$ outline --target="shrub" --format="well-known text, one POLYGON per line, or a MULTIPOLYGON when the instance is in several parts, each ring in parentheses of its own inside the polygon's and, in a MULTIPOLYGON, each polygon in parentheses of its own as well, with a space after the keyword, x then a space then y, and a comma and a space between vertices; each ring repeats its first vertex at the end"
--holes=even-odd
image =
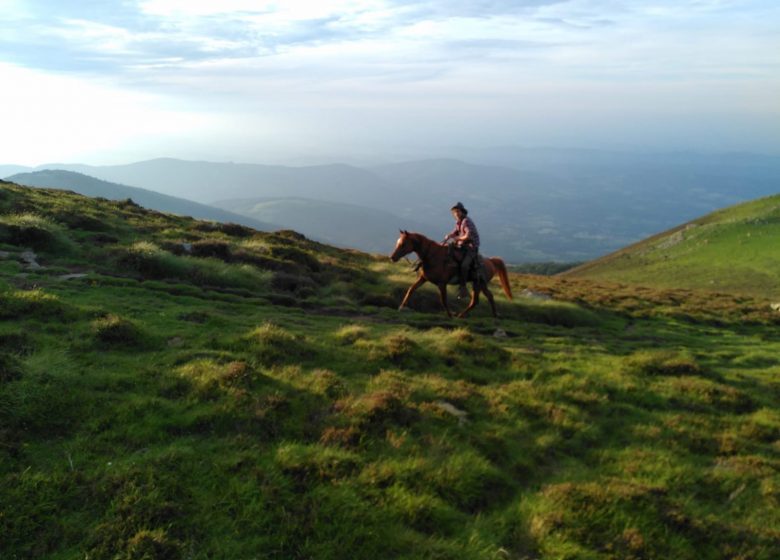
POLYGON ((313 353, 312 349, 303 337, 291 333, 282 327, 271 322, 267 322, 249 333, 244 337, 250 346, 249 350, 261 363, 267 366, 294 361, 310 357, 313 353))
POLYGON ((358 340, 362 340, 368 338, 368 330, 365 326, 359 325, 347 325, 337 330, 334 336, 341 343, 347 345, 352 344, 358 340))
POLYGON ((361 464, 361 459, 358 454, 341 449, 314 444, 309 445, 303 444, 285 443, 278 448, 276 454, 276 462, 286 474, 290 475, 299 482, 307 482, 335 480, 349 476, 355 472, 361 464))
POLYGON ((29 246, 37 250, 56 251, 65 249, 70 246, 70 241, 63 232, 61 227, 46 217, 31 213, 8 215, 0 217, 0 241, 4 241, 14 245, 23 246, 29 246))
POLYGON ((159 279, 164 278, 181 278, 186 276, 188 271, 185 261, 163 250, 151 242, 142 241, 135 243, 128 248, 122 249, 119 260, 120 264, 137 271, 147 278, 159 279))
POLYGON ((692 356, 669 350, 638 351, 625 359, 625 364, 629 373, 651 376, 663 376, 698 375, 702 374, 702 369, 692 356))
POLYGON ((143 337, 139 328, 131 321, 113 314, 109 314, 92 322, 92 327, 93 333, 97 341, 102 345, 112 347, 138 347, 142 342, 143 337))
POLYGON ((0 319, 18 319, 35 318, 45 320, 60 320, 65 317, 73 314, 69 307, 62 303, 57 296, 47 293, 39 289, 34 290, 0 291, 0 319))
POLYGON ((122 250, 119 259, 121 265, 136 270, 149 279, 180 279, 199 285, 222 287, 254 289, 267 286, 268 282, 268 275, 248 265, 232 265, 216 260, 177 256, 165 251, 151 242, 135 242, 131 247, 122 250))
POLYGON ((8 354, 0 352, 0 384, 18 379, 22 376, 22 369, 18 359, 8 354))
POLYGON ((271 251, 271 256, 278 259, 290 261, 302 265, 313 272, 319 272, 321 269, 321 265, 317 258, 305 251, 289 246, 272 246, 271 251))
POLYGON ((317 285, 307 276, 280 271, 273 273, 271 281, 271 287, 277 290, 296 293, 304 297, 313 293, 317 285))
POLYGON ((510 352, 481 336, 476 335, 464 328, 460 328, 447 333, 439 328, 430 332, 434 336, 439 355, 448 363, 452 365, 464 362, 483 367, 496 367, 508 364, 511 358, 510 352))
POLYGON ((192 255, 198 257, 212 257, 228 262, 231 258, 231 253, 230 246, 226 243, 222 241, 208 240, 200 240, 202 241, 197 241, 192 244, 192 255))

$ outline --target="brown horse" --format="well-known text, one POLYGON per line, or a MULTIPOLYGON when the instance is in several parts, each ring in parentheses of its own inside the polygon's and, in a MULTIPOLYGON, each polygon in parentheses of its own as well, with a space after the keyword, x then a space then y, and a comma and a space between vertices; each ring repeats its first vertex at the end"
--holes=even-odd
MULTIPOLYGON (((421 268, 417 279, 407 291, 399 307, 399 311, 405 307, 409 299, 416 289, 427 281, 437 286, 439 290, 441 303, 448 315, 452 317, 447 301, 447 286, 458 273, 458 265, 449 256, 449 248, 445 245, 434 241, 421 234, 402 230, 394 250, 390 257, 393 262, 397 262, 401 258, 413 252, 417 254, 421 262, 421 268)), ((512 294, 504 261, 498 257, 482 258, 484 279, 472 281, 472 289, 470 302, 466 309, 457 316, 463 317, 478 304, 480 292, 484 293, 491 306, 493 316, 497 317, 496 309, 493 295, 488 288, 488 284, 493 276, 497 274, 504 292, 508 298, 512 300, 512 294)))

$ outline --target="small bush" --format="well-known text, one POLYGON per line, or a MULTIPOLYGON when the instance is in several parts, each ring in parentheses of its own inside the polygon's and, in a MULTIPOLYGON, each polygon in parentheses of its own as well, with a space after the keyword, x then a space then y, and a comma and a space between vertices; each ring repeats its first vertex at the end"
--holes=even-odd
POLYGON ((271 282, 271 287, 277 290, 295 293, 302 296, 310 295, 314 292, 316 285, 314 281, 306 276, 279 271, 274 273, 271 282))
POLYGON ((122 266, 136 270, 148 279, 178 279, 203 286, 255 289, 264 288, 268 283, 267 274, 247 265, 232 265, 212 259, 177 256, 170 253, 149 242, 137 242, 130 247, 122 250, 119 261, 122 266))
POLYGON ((34 318, 44 320, 59 320, 74 314, 66 305, 61 302, 57 296, 47 293, 39 289, 34 290, 0 291, 0 319, 21 319, 34 318))
POLYGON ((312 349, 303 337, 291 333, 282 327, 270 322, 268 322, 251 331, 244 339, 250 344, 249 350, 261 363, 267 366, 295 361, 310 357, 313 353, 312 349))
POLYGON ((285 443, 278 448, 276 454, 276 462, 281 467, 282 471, 291 476, 299 483, 311 483, 315 481, 335 480, 349 476, 356 472, 362 462, 358 454, 338 448, 324 446, 316 444, 310 445, 289 443, 285 443))
POLYGON ((358 340, 364 340, 368 338, 369 331, 365 326, 359 325, 346 325, 335 332, 335 338, 342 344, 348 345, 353 344, 358 340))
POLYGON ((692 356, 669 350, 655 350, 651 351, 640 351, 633 354, 625 360, 626 368, 629 373, 650 376, 667 376, 702 375, 702 369, 692 356))
POLYGON ((143 337, 139 328, 131 321, 116 315, 111 314, 95 320, 92 324, 93 334, 100 345, 111 347, 137 347, 141 345, 143 341, 143 337))
POLYGON ((231 260, 231 252, 230 247, 226 242, 211 240, 200 240, 202 241, 197 241, 192 244, 192 255, 198 257, 212 257, 227 262, 231 260))
POLYGON ((61 227, 45 217, 30 213, 24 214, 7 215, 0 217, 0 240, 18 246, 29 246, 36 250, 53 251, 62 251, 70 246, 70 241, 64 233, 61 227))
POLYGON ((309 253, 293 247, 287 246, 273 246, 271 249, 271 256, 278 259, 290 261, 302 265, 313 272, 319 272, 321 269, 321 265, 318 259, 309 253))
POLYGON ((22 368, 18 359, 8 354, 0 352, 0 384, 21 378, 22 374, 22 368))
POLYGON ((135 243, 128 248, 123 249, 120 255, 119 261, 121 265, 141 273, 145 277, 154 279, 173 278, 181 278, 187 276, 188 268, 184 260, 163 250, 151 242, 142 241, 135 243))
POLYGON ((337 402, 334 408, 349 424, 361 432, 369 432, 375 435, 383 435, 387 429, 402 426, 408 426, 419 416, 415 409, 408 407, 406 403, 399 395, 387 390, 378 390, 363 394, 357 397, 345 398, 337 402))
POLYGON ((224 364, 206 359, 193 361, 182 366, 177 371, 179 375, 191 383, 197 396, 206 399, 213 399, 217 398, 226 391, 233 389, 244 389, 249 388, 262 376, 244 361, 235 361, 224 364))
POLYGON ((5 351, 18 355, 26 355, 32 352, 34 348, 33 342, 28 334, 24 332, 11 332, 9 333, 0 333, 0 352, 5 351))
POLYGON ((426 366, 431 362, 432 356, 428 349, 420 345, 417 341, 412 338, 411 334, 405 331, 391 333, 372 345, 370 355, 373 360, 386 361, 395 366, 402 366, 408 368, 417 368, 426 366))
POLYGON ((232 237, 236 237, 243 238, 250 237, 256 234, 256 230, 249 227, 233 223, 225 223, 205 221, 198 221, 195 227, 197 230, 205 232, 220 232, 232 237))
POLYGON ((463 522, 463 516, 440 498, 427 492, 412 491, 400 484, 396 484, 385 490, 383 507, 401 518, 401 520, 418 531, 429 534, 450 534, 458 530, 463 522))
POLYGON ((459 328, 448 333, 440 329, 431 331, 439 354, 447 363, 453 365, 465 363, 483 367, 495 367, 508 364, 511 358, 510 352, 482 336, 477 335, 464 328, 459 328))
POLYGON ((179 560, 182 556, 181 543, 169 537, 164 529, 157 529, 153 530, 143 529, 128 539, 124 554, 119 553, 118 558, 130 560, 179 560))

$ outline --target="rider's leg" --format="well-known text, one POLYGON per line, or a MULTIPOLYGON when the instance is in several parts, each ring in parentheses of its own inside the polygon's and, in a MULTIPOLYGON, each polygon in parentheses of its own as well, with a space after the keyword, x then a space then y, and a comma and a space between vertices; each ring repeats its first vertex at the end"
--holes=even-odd
POLYGON ((473 258, 473 252, 470 250, 466 250, 461 261, 459 278, 460 282, 459 297, 468 297, 468 291, 466 287, 466 283, 468 279, 470 269, 473 258))

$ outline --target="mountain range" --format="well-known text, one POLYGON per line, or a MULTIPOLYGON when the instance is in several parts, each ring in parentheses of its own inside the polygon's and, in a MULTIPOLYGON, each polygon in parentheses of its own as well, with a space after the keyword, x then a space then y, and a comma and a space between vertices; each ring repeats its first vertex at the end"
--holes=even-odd
MULTIPOLYGON (((299 167, 249 164, 197 162, 163 158, 125 165, 99 166, 53 164, 41 167, 73 171, 107 181, 133 186, 228 209, 249 218, 300 231, 311 238, 368 251, 388 252, 399 228, 413 229, 437 239, 453 227, 449 209, 457 201, 464 202, 479 228, 485 253, 504 257, 508 262, 581 261, 593 259, 711 211, 743 201, 776 193, 780 187, 780 158, 755 154, 637 154, 580 150, 525 150, 506 148, 486 152, 462 151, 462 155, 477 163, 441 158, 362 167, 340 164, 299 167)), ((19 170, 19 166, 0 166, 0 173, 19 170)))

